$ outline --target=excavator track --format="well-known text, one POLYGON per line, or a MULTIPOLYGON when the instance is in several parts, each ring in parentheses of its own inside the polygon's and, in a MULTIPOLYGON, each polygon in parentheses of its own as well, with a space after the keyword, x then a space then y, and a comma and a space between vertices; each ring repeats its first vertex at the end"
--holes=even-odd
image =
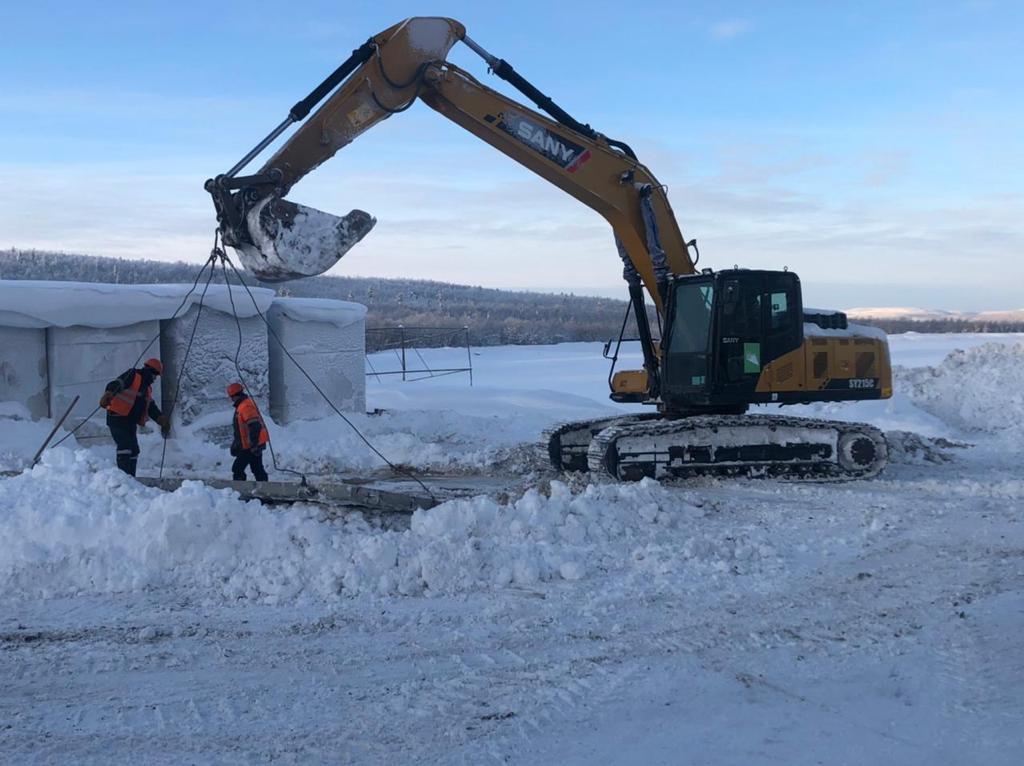
POLYGON ((875 477, 886 466, 888 450, 883 433, 871 425, 780 416, 736 415, 732 416, 699 416, 677 420, 614 424, 599 432, 589 445, 587 458, 589 471, 623 481, 638 480, 645 477, 663 479, 713 475, 729 475, 778 478, 799 481, 841 481, 875 477))
POLYGON ((613 426, 623 426, 659 418, 658 413, 643 413, 634 415, 623 415, 586 420, 563 422, 545 430, 542 435, 538 447, 542 459, 547 460, 557 472, 585 472, 589 470, 588 453, 590 444, 599 433, 613 426))

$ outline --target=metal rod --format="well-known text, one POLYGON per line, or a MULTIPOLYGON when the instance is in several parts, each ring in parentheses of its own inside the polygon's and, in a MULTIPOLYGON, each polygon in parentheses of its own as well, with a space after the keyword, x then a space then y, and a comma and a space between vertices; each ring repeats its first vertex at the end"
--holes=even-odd
POLYGON ((402 379, 404 382, 406 379, 406 350, 404 326, 399 325, 401 336, 401 357, 402 379))
POLYGON ((365 373, 366 377, 374 376, 410 374, 421 373, 451 373, 472 372, 472 367, 465 368, 410 368, 403 372, 402 370, 386 371, 374 371, 365 373))
POLYGON ((286 119, 279 124, 276 128, 234 166, 224 174, 225 177, 232 178, 247 165, 283 132, 296 121, 290 114, 286 119))
POLYGON ((81 397, 77 394, 63 415, 55 425, 40 448, 35 454, 29 468, 35 467, 42 454, 57 431, 62 425, 73 409, 81 397))
POLYGON ((473 387, 473 370, 470 343, 469 326, 464 327, 465 334, 467 355, 468 367, 470 386, 473 387))
POLYGON ((473 40, 466 34, 463 38, 463 42, 482 58, 486 61, 489 66, 494 67, 498 65, 499 59, 491 54, 473 40))

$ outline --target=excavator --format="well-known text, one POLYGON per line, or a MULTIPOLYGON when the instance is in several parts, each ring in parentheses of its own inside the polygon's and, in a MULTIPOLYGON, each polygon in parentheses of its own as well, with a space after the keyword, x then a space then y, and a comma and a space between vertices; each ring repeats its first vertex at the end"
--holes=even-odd
POLYGON ((849 325, 843 312, 805 309, 799 277, 790 271, 698 268, 697 241, 684 239, 663 187, 628 145, 579 122, 515 70, 469 37, 463 24, 450 18, 413 16, 371 37, 291 111, 284 121, 228 171, 207 181, 204 188, 212 195, 221 238, 260 281, 277 282, 323 274, 372 229, 376 219, 360 209, 339 217, 284 199, 298 181, 374 126, 420 101, 600 214, 611 225, 643 354, 643 369, 610 372, 611 400, 652 406, 650 412, 562 424, 546 432, 541 448, 559 471, 589 471, 621 481, 715 475, 748 475, 823 482, 876 476, 887 463, 887 444, 881 431, 866 424, 747 412, 752 405, 827 402, 889 398, 893 392, 886 334, 872 328, 849 325), (543 114, 488 87, 445 58, 459 41, 481 57, 492 72, 532 101, 543 114), (304 121, 254 175, 240 172, 292 125, 304 121))

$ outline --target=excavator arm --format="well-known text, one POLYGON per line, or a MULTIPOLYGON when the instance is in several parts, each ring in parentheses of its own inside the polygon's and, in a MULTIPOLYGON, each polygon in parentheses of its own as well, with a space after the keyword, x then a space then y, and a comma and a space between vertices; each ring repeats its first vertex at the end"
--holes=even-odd
POLYGON ((447 18, 417 17, 406 20, 371 38, 304 100, 295 105, 284 122, 229 172, 206 182, 215 202, 224 241, 238 250, 245 266, 266 282, 316 275, 328 269, 372 228, 375 219, 358 209, 340 218, 282 199, 301 178, 375 125, 411 106, 417 99, 604 216, 613 229, 640 332, 648 375, 655 374, 659 363, 644 309, 644 287, 663 317, 668 276, 692 274, 696 270, 663 188, 627 145, 608 138, 574 119, 515 71, 469 38, 462 24, 447 18), (460 39, 487 62, 490 70, 510 83, 549 114, 550 118, 489 88, 445 58, 460 39), (304 118, 313 105, 335 90, 254 176, 238 176, 238 172, 290 125, 304 118))

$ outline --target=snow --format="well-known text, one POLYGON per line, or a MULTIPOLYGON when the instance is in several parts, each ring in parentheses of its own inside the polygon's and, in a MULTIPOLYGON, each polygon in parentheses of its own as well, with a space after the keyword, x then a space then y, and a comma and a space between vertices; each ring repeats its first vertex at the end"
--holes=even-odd
POLYGON ((272 311, 295 321, 329 323, 342 328, 364 321, 367 313, 367 307, 361 304, 351 302, 327 299, 303 298, 288 297, 275 299, 272 307, 272 311))
POLYGON ((406 33, 409 47, 425 61, 445 59, 452 46, 460 36, 460 29, 448 19, 433 17, 416 17, 405 21, 398 33, 406 33))
POLYGON ((238 499, 234 493, 189 481, 173 494, 146 488, 84 453, 60 448, 46 452, 43 462, 29 472, 0 483, 0 506, 8 510, 0 535, 0 576, 6 595, 33 598, 113 593, 172 587, 227 601, 243 598, 269 603, 306 598, 327 599, 360 594, 444 595, 560 579, 580 580, 588 568, 651 570, 667 575, 695 568, 751 570, 768 550, 764 543, 741 536, 707 535, 696 522, 697 509, 651 480, 634 485, 589 486, 575 495, 564 483, 553 482, 546 496, 533 489, 507 506, 485 496, 450 502, 428 512, 418 511, 405 531, 376 531, 357 517, 337 525, 320 523, 312 510, 283 514, 238 499), (674 540, 663 540, 666 531, 682 526, 688 529, 674 540))
MULTIPOLYGON (((1024 336, 907 336, 890 338, 896 381, 894 399, 781 410, 872 422, 886 430, 895 458, 881 478, 838 485, 707 479, 679 483, 597 484, 543 475, 527 454, 540 429, 556 421, 626 411, 606 400, 600 344, 474 349, 474 386, 459 375, 410 383, 370 377, 367 403, 386 411, 352 419, 384 453, 411 465, 506 482, 496 490, 449 501, 402 522, 348 512, 332 518, 313 507, 270 508, 189 481, 173 494, 145 488, 112 469, 109 448, 52 449, 32 471, 0 480, 0 676, 0 720, 10 721, 18 736, 0 737, 0 760, 56 762, 607 763, 1019 763, 1023 755, 1024 673, 1017 648, 1024 625, 1024 479, 1020 472, 1024 336)), ((380 467, 342 422, 327 419, 270 428, 282 460, 326 471, 380 467)), ((225 472, 228 457, 195 426, 183 426, 167 445, 171 473, 225 472)), ((32 453, 51 423, 28 420, 24 407, 0 406, 0 462, 16 468, 32 453)), ((144 435, 142 472, 154 472, 161 441, 144 435)), ((433 367, 466 356, 464 348, 423 352, 433 367)), ((640 363, 633 351, 620 366, 640 363)))
POLYGON ((988 343, 966 350, 954 350, 936 367, 903 369, 896 385, 905 390, 918 407, 967 432, 992 434, 1005 432, 1016 438, 1019 446, 1024 440, 1024 344, 1012 345, 988 343))
MULTIPOLYGON (((170 319, 192 286, 179 284, 127 285, 49 281, 0 281, 0 326, 37 328, 83 326, 97 328, 112 328, 151 320, 170 319)), ((203 305, 221 312, 231 314, 230 297, 226 286, 210 284, 203 305)), ((241 317, 256 316, 256 310, 246 294, 240 301, 238 288, 234 287, 236 308, 241 317)), ((263 288, 251 288, 260 310, 266 312, 274 296, 273 291, 263 288)), ((204 285, 199 285, 189 297, 183 310, 198 304, 204 285)))

